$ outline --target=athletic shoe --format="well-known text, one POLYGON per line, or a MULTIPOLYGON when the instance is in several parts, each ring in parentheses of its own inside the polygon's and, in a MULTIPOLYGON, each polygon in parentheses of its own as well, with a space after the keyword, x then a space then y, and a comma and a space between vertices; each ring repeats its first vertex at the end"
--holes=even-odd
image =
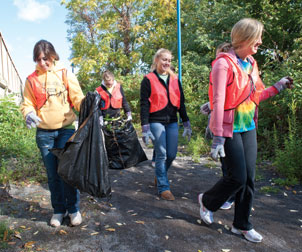
POLYGON ((242 235, 249 241, 257 243, 261 242, 263 238, 260 234, 253 229, 249 230, 250 231, 246 231, 238 229, 237 229, 233 226, 231 230, 231 232, 235 234, 242 235))
POLYGON ((231 209, 232 206, 234 202, 232 202, 226 201, 220 208, 220 209, 225 210, 231 209))
POLYGON ((65 214, 58 213, 60 214, 53 214, 53 215, 50 221, 50 225, 54 227, 59 227, 61 224, 63 220, 65 214))
POLYGON ((76 226, 81 224, 82 223, 82 219, 81 215, 79 211, 76 212, 72 214, 69 214, 70 219, 71 223, 71 225, 76 226))
POLYGON ((199 194, 198 199, 198 201, 200 205, 200 216, 203 221, 208 225, 212 224, 214 222, 213 217, 213 212, 212 212, 205 207, 204 206, 202 202, 202 200, 203 194, 199 194))

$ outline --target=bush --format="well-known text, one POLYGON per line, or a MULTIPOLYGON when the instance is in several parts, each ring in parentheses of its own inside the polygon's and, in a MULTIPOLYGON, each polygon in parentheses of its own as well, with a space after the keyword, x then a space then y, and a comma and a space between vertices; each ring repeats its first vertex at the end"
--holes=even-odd
POLYGON ((28 130, 25 125, 24 120, 18 106, 15 103, 12 97, 7 97, 0 100, 0 153, 0 184, 6 183, 10 180, 25 180, 32 179, 36 181, 45 181, 45 172, 41 161, 39 149, 37 147, 35 141, 35 130, 28 130))

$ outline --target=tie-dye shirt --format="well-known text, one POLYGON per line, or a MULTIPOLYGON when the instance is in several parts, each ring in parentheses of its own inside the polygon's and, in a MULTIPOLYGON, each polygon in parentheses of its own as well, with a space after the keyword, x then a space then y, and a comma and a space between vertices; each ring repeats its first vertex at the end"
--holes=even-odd
MULTIPOLYGON (((254 102, 249 98, 248 98, 235 109, 234 122, 234 128, 233 132, 244 132, 255 129, 254 115, 255 113, 256 106, 254 102)), ((248 61, 249 62, 244 61, 238 57, 238 62, 241 67, 243 71, 249 74, 252 72, 252 66, 250 62, 248 61)))

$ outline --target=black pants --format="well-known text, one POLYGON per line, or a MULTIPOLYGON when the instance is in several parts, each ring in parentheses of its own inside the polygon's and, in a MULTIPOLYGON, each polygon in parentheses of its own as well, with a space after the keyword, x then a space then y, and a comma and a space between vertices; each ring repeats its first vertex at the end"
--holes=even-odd
POLYGON ((254 186, 255 172, 257 153, 257 148, 256 129, 242 133, 234 133, 232 138, 227 138, 224 147, 226 156, 223 161, 225 162, 227 169, 227 174, 221 179, 209 190, 204 193, 203 198, 203 203, 206 208, 214 212, 218 210, 222 205, 226 201, 235 193, 235 214, 233 223, 234 227, 244 230, 248 230, 252 229, 252 225, 249 221, 254 195, 254 186))

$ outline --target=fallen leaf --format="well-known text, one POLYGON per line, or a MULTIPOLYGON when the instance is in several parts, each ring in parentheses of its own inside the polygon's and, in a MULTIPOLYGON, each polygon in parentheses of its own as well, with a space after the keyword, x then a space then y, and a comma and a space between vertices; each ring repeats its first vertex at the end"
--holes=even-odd
POLYGON ((292 192, 295 194, 297 194, 297 191, 293 190, 292 192))
POLYGON ((200 219, 199 220, 198 218, 197 223, 201 224, 202 223, 200 219))
POLYGON ((221 234, 223 233, 222 229, 219 228, 219 229, 216 230, 221 234))
POLYGON ((94 232, 89 234, 91 235, 92 236, 99 234, 99 232, 94 232))
POLYGON ((40 231, 35 231, 37 232, 33 233, 33 235, 37 235, 39 232, 40 231))
POLYGON ((89 225, 83 225, 82 228, 85 228, 89 225))
POLYGON ((134 221, 138 224, 145 224, 145 222, 143 221, 134 221))
POLYGON ((136 214, 138 213, 134 213, 130 215, 135 216, 138 215, 136 214))
POLYGON ((103 212, 101 212, 102 215, 107 215, 103 212))
POLYGON ((36 247, 36 251, 43 251, 43 248, 38 247, 37 249, 36 247))
POLYGON ((189 193, 184 193, 184 195, 189 195, 189 193))
POLYGON ((116 210, 116 207, 112 207, 111 210, 116 210))
POLYGON ((286 198, 288 196, 286 192, 283 193, 286 198))
POLYGON ((9 242, 6 244, 11 245, 15 245, 17 243, 15 242, 9 242))
POLYGON ((295 213, 300 211, 296 210, 290 210, 290 212, 291 212, 295 213))
POLYGON ((20 228, 25 229, 26 229, 26 226, 22 226, 24 225, 20 226, 20 228))
POLYGON ((302 222, 302 219, 297 219, 301 222, 302 222))
POLYGON ((164 216, 169 219, 173 219, 173 217, 169 216, 164 216))
POLYGON ((24 244, 24 248, 32 248, 36 242, 35 241, 31 241, 29 242, 28 242, 24 244))
POLYGON ((3 239, 1 240, 6 241, 7 240, 8 232, 8 230, 5 230, 3 234, 3 239))
POLYGON ((117 181, 118 180, 114 180, 113 183, 116 183, 117 181))
POLYGON ((14 234, 14 238, 15 237, 21 240, 22 238, 20 234, 14 234))
POLYGON ((95 222, 95 225, 99 226, 100 224, 100 222, 95 222))
POLYGON ((115 228, 107 228, 106 231, 115 232, 115 228))
POLYGON ((187 200, 189 198, 182 196, 184 197, 180 197, 183 199, 187 200))
POLYGON ((166 234, 165 239, 168 240, 169 238, 168 234, 167 236, 166 234))
POLYGON ((109 225, 105 225, 105 228, 109 228, 110 226, 109 225))
POLYGON ((268 194, 264 194, 268 197, 272 196, 269 194, 268 194))
POLYGON ((230 252, 232 250, 228 249, 223 249, 220 251, 225 252, 230 252))
POLYGON ((122 226, 124 224, 120 223, 115 223, 119 226, 122 226))
POLYGON ((228 225, 224 225, 224 227, 226 230, 230 230, 230 227, 228 225))
POLYGON ((126 212, 130 213, 135 211, 134 210, 129 210, 126 212))
POLYGON ((59 233, 62 235, 66 235, 68 233, 64 230, 60 230, 59 233))
POLYGON ((222 223, 219 219, 218 224, 222 225, 222 223))

